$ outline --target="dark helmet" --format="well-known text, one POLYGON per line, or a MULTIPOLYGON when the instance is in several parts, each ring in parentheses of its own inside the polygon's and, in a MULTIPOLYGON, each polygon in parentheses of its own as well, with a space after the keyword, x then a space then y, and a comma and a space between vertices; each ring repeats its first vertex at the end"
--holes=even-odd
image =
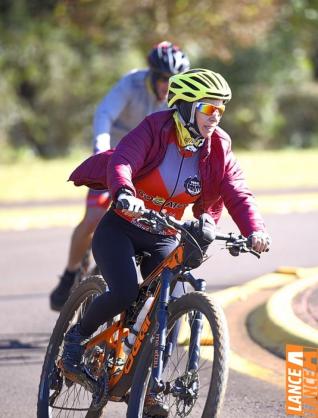
POLYGON ((150 69, 154 72, 169 74, 177 74, 184 71, 188 70, 190 67, 190 63, 188 58, 186 54, 180 50, 178 46, 166 41, 163 41, 154 47, 150 52, 148 56, 148 61, 150 69))

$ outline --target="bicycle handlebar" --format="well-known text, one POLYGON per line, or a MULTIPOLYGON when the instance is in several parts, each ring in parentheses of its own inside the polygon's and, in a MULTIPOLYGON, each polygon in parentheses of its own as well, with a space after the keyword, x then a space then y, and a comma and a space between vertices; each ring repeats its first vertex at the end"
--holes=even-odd
MULTIPOLYGON (((147 223, 151 227, 155 230, 159 230, 158 225, 175 229, 177 231, 181 232, 181 234, 187 234, 192 236, 184 227, 184 222, 176 219, 172 216, 152 210, 144 209, 141 213, 139 220, 147 223)), ((237 256, 241 253, 250 253, 260 259, 260 253, 259 253, 251 248, 251 240, 242 236, 231 233, 226 234, 224 233, 217 233, 215 237, 215 241, 225 241, 226 249, 228 249, 232 256, 237 256)), ((117 209, 122 210, 122 205, 117 201, 116 206, 117 209)), ((195 243, 197 241, 194 239, 195 243)))

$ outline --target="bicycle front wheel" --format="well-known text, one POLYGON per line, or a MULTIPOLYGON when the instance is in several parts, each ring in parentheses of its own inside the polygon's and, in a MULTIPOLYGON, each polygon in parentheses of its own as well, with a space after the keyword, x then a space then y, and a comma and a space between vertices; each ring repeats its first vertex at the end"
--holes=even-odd
POLYGON ((37 409, 37 418, 43 418, 66 417, 76 417, 97 418, 102 415, 102 410, 95 410, 91 409, 92 394, 82 386, 67 380, 63 375, 58 366, 63 350, 64 340, 64 336, 67 330, 81 319, 93 299, 106 291, 106 284, 101 276, 92 276, 83 281, 72 293, 63 308, 54 328, 47 350, 45 357, 40 380, 37 409))
MULTIPOLYGON (((227 384, 229 361, 229 340, 226 320, 223 311, 212 299, 202 292, 193 292, 183 296, 169 304, 169 313, 167 343, 164 359, 162 379, 164 390, 156 396, 155 401, 165 405, 165 409, 169 411, 169 417, 198 417, 209 418, 218 417, 221 410, 227 384), (177 338, 173 337, 178 334, 177 338)), ((151 375, 153 355, 153 346, 149 344, 144 347, 143 361, 138 364, 129 399, 127 418, 144 418, 154 415, 149 412, 149 395, 152 391, 151 375)))

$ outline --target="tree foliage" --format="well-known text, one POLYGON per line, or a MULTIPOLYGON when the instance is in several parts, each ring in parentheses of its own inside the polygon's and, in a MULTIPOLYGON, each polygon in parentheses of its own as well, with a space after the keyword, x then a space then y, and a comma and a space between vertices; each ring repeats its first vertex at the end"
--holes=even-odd
POLYGON ((226 76, 233 90, 233 99, 224 117, 224 125, 235 139, 236 144, 250 147, 294 145, 305 146, 316 144, 317 128, 311 111, 308 117, 297 122, 301 125, 290 124, 290 118, 294 118, 294 112, 289 112, 289 100, 302 104, 308 109, 317 101, 318 56, 317 37, 318 19, 317 0, 242 0, 206 1, 174 0, 132 0, 128 1, 82 0, 3 0, 0 4, 0 92, 2 99, 0 103, 0 144, 9 143, 15 147, 26 145, 39 155, 47 157, 65 153, 73 144, 90 143, 92 117, 96 104, 119 77, 129 69, 146 65, 145 57, 151 46, 164 39, 177 43, 189 54, 193 66, 205 66, 219 71, 226 76), (297 138, 307 138, 295 141, 294 131, 297 138))
POLYGON ((181 43, 184 47, 189 48, 199 55, 213 55, 225 59, 230 57, 235 45, 250 45, 254 43, 271 28, 275 20, 275 14, 279 7, 277 2, 269 0, 261 0, 256 3, 251 0, 244 0, 237 2, 233 0, 215 1, 198 0, 194 3, 190 0, 163 0, 159 2, 155 0, 127 1, 119 0, 115 2, 95 1, 81 1, 76 3, 64 0, 59 3, 61 13, 60 19, 81 29, 93 40, 99 42, 109 48, 116 46, 122 47, 123 42, 132 46, 136 45, 147 53, 150 45, 161 39, 168 38, 177 43, 181 43), (126 40, 121 36, 126 33, 126 40), (105 38, 105 28, 108 32, 105 38))

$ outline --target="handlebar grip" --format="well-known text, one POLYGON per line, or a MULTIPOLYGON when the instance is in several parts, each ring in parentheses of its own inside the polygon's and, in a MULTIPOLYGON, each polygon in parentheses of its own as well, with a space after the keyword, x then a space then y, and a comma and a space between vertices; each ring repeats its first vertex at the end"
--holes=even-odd
POLYGON ((227 234, 217 233, 215 237, 216 240, 220 240, 227 241, 231 239, 231 234, 227 234))
POLYGON ((245 238, 241 236, 231 232, 232 233, 217 233, 215 237, 216 240, 226 241, 230 243, 231 242, 233 243, 237 241, 238 240, 246 240, 245 238))

